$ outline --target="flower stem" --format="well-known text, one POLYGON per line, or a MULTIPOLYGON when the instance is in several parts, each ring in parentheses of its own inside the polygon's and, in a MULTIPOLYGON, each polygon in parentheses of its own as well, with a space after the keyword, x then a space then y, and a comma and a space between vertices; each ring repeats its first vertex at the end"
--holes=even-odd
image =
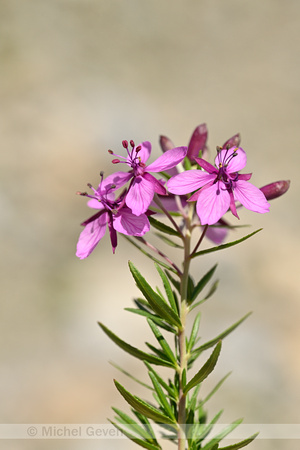
POLYGON ((155 202, 168 218, 170 220, 174 227, 178 232, 181 236, 182 238, 184 237, 182 232, 173 218, 166 209, 163 204, 160 200, 157 194, 154 195, 154 200, 155 202))
POLYGON ((186 438, 185 430, 186 416, 186 397, 183 391, 184 388, 183 383, 183 372, 188 370, 187 369, 186 337, 185 336, 186 320, 188 312, 188 284, 190 264, 191 259, 190 255, 191 239, 191 232, 192 208, 189 208, 189 215, 185 218, 186 226, 186 232, 184 238, 183 237, 184 250, 183 273, 181 279, 181 304, 180 317, 182 325, 182 329, 178 332, 179 354, 180 363, 179 384, 178 416, 178 450, 185 450, 186 438))

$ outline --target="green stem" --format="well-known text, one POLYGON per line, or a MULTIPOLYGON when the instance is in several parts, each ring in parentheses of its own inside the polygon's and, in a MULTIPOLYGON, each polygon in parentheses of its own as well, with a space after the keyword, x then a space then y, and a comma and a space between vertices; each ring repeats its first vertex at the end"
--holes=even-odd
POLYGON ((178 415, 178 450, 185 450, 186 438, 185 430, 186 416, 186 397, 183 391, 183 380, 182 376, 184 371, 187 372, 187 362, 186 341, 185 334, 186 320, 188 312, 188 305, 187 301, 189 272, 191 259, 190 257, 191 245, 191 222, 193 210, 190 208, 188 217, 186 217, 186 232, 184 238, 183 237, 184 250, 183 273, 181 279, 181 305, 180 316, 182 327, 178 334, 179 351, 180 359, 179 388, 178 415))

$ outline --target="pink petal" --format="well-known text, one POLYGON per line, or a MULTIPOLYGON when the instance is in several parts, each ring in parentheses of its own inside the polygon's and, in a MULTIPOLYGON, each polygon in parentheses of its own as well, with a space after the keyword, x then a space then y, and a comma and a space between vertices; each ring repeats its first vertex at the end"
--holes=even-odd
POLYGON ((95 199, 92 199, 87 202, 88 207, 95 209, 101 209, 99 210, 103 209, 103 207, 102 203, 95 199))
POLYGON ((101 184, 100 184, 98 190, 101 186, 101 193, 105 193, 108 187, 109 188, 111 185, 115 185, 114 191, 115 190, 125 185, 132 177, 134 175, 130 172, 125 172, 119 171, 112 174, 105 178, 101 184))
POLYGON ((142 214, 138 216, 134 215, 130 209, 124 206, 117 214, 118 215, 113 216, 113 225, 116 230, 121 233, 127 235, 141 236, 150 230, 150 224, 148 219, 146 215, 142 214))
POLYGON ((80 234, 77 246, 76 256, 82 259, 88 257, 105 234, 107 219, 107 213, 103 213, 99 218, 85 226, 84 230, 80 234))
POLYGON ((140 157, 142 162, 145 163, 149 159, 151 152, 151 144, 149 141, 145 141, 138 145, 142 146, 141 147, 141 149, 138 153, 139 158, 140 157))
POLYGON ((200 194, 198 198, 196 206, 197 212, 200 219, 201 225, 212 225, 218 222, 218 221, 227 211, 230 205, 230 197, 228 192, 223 182, 219 182, 208 186, 206 186, 200 190, 200 194))
POLYGON ((159 172, 164 171, 170 169, 174 167, 182 161, 186 155, 187 151, 187 147, 178 147, 167 151, 153 162, 153 163, 148 166, 147 167, 147 172, 159 172))
POLYGON ((202 168, 209 173, 218 173, 217 169, 211 164, 205 160, 201 158, 196 157, 195 160, 199 165, 202 168))
POLYGON ((167 185, 169 192, 180 195, 190 193, 198 189, 211 181, 215 180, 215 174, 209 174, 203 171, 194 169, 183 172, 168 180, 167 185))
POLYGON ((147 180, 153 184, 154 189, 157 194, 162 195, 167 195, 167 193, 166 189, 162 183, 149 173, 145 172, 147 173, 144 173, 143 178, 147 180))
POLYGON ((218 226, 214 227, 208 227, 205 237, 212 241, 213 242, 218 245, 222 244, 226 238, 228 233, 228 229, 224 227, 218 226))
POLYGON ((126 197, 126 205, 132 210, 133 214, 138 216, 143 213, 147 210, 153 198, 154 194, 154 185, 150 182, 141 176, 137 176, 134 180, 132 184, 129 189, 128 193, 126 197))
POLYGON ((243 180, 238 180, 235 185, 234 191, 235 197, 244 207, 255 212, 261 213, 265 213, 269 211, 269 204, 267 201, 265 196, 260 189, 248 182, 243 180))
POLYGON ((247 157, 245 152, 242 148, 238 148, 236 152, 234 152, 236 149, 236 147, 233 147, 228 150, 225 149, 220 151, 218 155, 216 156, 215 161, 216 166, 219 167, 219 163, 221 162, 226 165, 229 158, 230 160, 227 166, 227 173, 234 173, 239 171, 243 169, 246 165, 247 161, 247 157), (237 153, 235 157, 230 158, 233 153, 237 153))

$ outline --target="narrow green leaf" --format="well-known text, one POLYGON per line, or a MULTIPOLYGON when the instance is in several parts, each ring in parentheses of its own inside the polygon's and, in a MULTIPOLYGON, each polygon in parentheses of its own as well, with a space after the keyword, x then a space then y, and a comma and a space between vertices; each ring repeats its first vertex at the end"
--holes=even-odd
POLYGON ((197 373, 190 381, 185 387, 183 391, 185 395, 190 389, 191 389, 203 381, 213 370, 215 366, 219 356, 221 348, 221 342, 218 342, 210 357, 202 367, 197 373))
POLYGON ((197 409, 198 409, 202 408, 205 403, 214 395, 221 386, 231 373, 232 372, 230 372, 225 375, 208 395, 201 401, 197 407, 197 409))
POLYGON ((137 434, 142 438, 147 440, 157 445, 157 441, 154 441, 152 436, 142 427, 138 424, 130 417, 119 409, 112 407, 113 411, 120 417, 116 418, 120 421, 120 423, 124 424, 128 426, 129 430, 137 434))
POLYGON ((127 311, 143 316, 149 318, 160 327, 166 330, 167 331, 174 333, 178 332, 177 331, 159 317, 144 310, 132 308, 123 308, 127 311))
POLYGON ((136 437, 130 433, 122 426, 110 420, 111 424, 113 425, 119 430, 128 438, 140 446, 149 450, 161 450, 161 447, 156 445, 154 445, 148 442, 143 440, 136 437))
POLYGON ((193 303, 193 302, 211 279, 217 267, 217 264, 211 268, 200 280, 195 287, 193 293, 192 292, 192 297, 189 301, 189 303, 193 303))
POLYGON ((125 370, 113 362, 111 361, 109 361, 110 364, 124 374, 134 381, 146 388, 151 390, 152 392, 153 388, 151 386, 141 381, 125 370))
POLYGON ((216 290, 219 283, 219 280, 216 280, 211 287, 208 293, 205 297, 205 298, 198 302, 194 303, 193 304, 193 305, 189 307, 189 311, 191 311, 198 306, 203 303, 207 300, 213 295, 216 290))
MULTIPOLYGON (((145 250, 139 245, 131 238, 125 235, 121 235, 126 239, 140 251, 149 258, 153 261, 160 265, 166 269, 167 269, 174 273, 177 273, 175 269, 172 268, 172 267, 156 258, 148 252, 145 250)), ((138 237, 135 238, 138 239, 138 237)))
POLYGON ((171 362, 176 366, 177 366, 177 361, 175 356, 167 342, 164 337, 161 333, 158 328, 151 319, 148 318, 147 320, 150 327, 153 333, 160 345, 165 355, 165 358, 169 360, 171 362))
POLYGON ((166 274, 169 279, 179 294, 180 294, 180 291, 181 287, 180 282, 176 280, 167 272, 166 273, 166 274))
POLYGON ((150 224, 155 228, 159 230, 159 231, 169 235, 173 235, 179 237, 180 237, 180 235, 178 231, 157 220, 150 216, 151 217, 148 217, 150 224))
POLYGON ((247 314, 234 324, 219 335, 215 338, 209 341, 195 349, 194 348, 193 354, 195 353, 199 354, 203 351, 212 347, 218 342, 223 339, 233 331, 245 320, 253 313, 251 312, 247 313, 247 314))
POLYGON ((225 249, 231 247, 240 243, 248 239, 256 234, 262 230, 262 228, 261 228, 247 235, 240 239, 224 244, 200 251, 194 254, 193 254, 192 258, 213 252, 225 249))
POLYGON ((178 244, 169 238, 160 233, 157 233, 156 231, 155 235, 161 239, 161 240, 167 244, 172 247, 177 248, 183 249, 184 247, 182 245, 178 244))
POLYGON ((168 278, 162 269, 156 264, 155 265, 155 266, 162 280, 167 297, 170 305, 175 314, 178 315, 178 306, 176 301, 168 278))
POLYGON ((189 353, 191 352, 193 347, 195 344, 198 334, 200 323, 201 315, 200 311, 196 316, 194 320, 193 326, 191 332, 190 339, 188 340, 187 349, 187 353, 189 353))
POLYGON ((204 450, 212 450, 214 446, 218 443, 234 430, 241 422, 242 424, 242 419, 238 419, 232 423, 219 433, 201 449, 204 450))
POLYGON ((139 359, 143 361, 147 361, 150 363, 163 366, 170 367, 174 367, 172 363, 163 359, 159 358, 154 355, 149 354, 142 351, 134 347, 122 340, 117 336, 110 330, 101 323, 98 324, 106 334, 112 341, 126 352, 139 359))
POLYGON ((145 361, 146 362, 144 362, 148 370, 148 372, 153 372, 161 386, 168 392, 170 398, 171 398, 176 401, 178 400, 178 392, 177 395, 176 395, 174 387, 171 386, 166 383, 153 368, 150 364, 145 361))
POLYGON ((252 442, 257 436, 260 433, 255 433, 255 434, 246 439, 235 444, 230 445, 225 447, 220 447, 220 450, 237 450, 246 446, 252 442))
POLYGON ((191 439, 195 440, 195 442, 199 444, 200 443, 208 436, 212 429, 215 424, 216 424, 223 412, 223 410, 220 410, 213 418, 210 422, 209 424, 202 423, 193 425, 190 427, 189 432, 191 436, 191 439))
POLYGON ((160 317, 164 319, 169 323, 177 326, 180 328, 182 327, 181 322, 179 317, 168 305, 151 287, 131 262, 129 261, 130 270, 135 280, 138 287, 141 291, 149 303, 151 307, 160 317))
POLYGON ((116 386, 118 390, 125 400, 135 409, 147 417, 159 423, 164 423, 176 426, 176 421, 173 420, 148 403, 130 393, 121 385, 115 380, 114 381, 116 386))
POLYGON ((156 377, 154 373, 150 370, 148 373, 151 380, 153 384, 153 386, 156 392, 159 399, 159 402, 165 413, 173 422, 176 422, 176 419, 167 398, 162 389, 159 382, 156 377))
POLYGON ((133 413, 137 418, 145 429, 152 437, 153 441, 157 442, 156 440, 156 436, 150 422, 147 417, 132 408, 132 411, 133 413))

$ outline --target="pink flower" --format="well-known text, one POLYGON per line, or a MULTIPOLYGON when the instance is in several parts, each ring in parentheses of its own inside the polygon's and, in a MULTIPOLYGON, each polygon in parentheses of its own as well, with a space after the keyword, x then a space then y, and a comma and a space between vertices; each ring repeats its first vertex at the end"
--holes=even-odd
POLYGON ((116 187, 112 182, 113 176, 110 176, 103 180, 103 174, 101 174, 102 179, 96 191, 90 184, 89 186, 93 191, 95 195, 89 195, 86 193, 78 193, 81 195, 91 198, 88 203, 89 207, 100 210, 81 224, 85 227, 81 233, 78 242, 76 256, 83 259, 90 255, 105 233, 107 224, 109 230, 113 253, 114 253, 117 246, 117 232, 127 235, 141 236, 150 230, 150 224, 146 214, 142 214, 138 217, 132 214, 132 212, 125 204, 125 198, 126 192, 123 192, 116 200, 114 192, 116 187))
POLYGON ((218 149, 218 153, 215 159, 215 167, 203 159, 195 157, 195 161, 205 170, 191 170, 181 173, 170 179, 167 183, 168 190, 172 193, 179 195, 190 193, 196 191, 189 199, 189 201, 197 201, 196 209, 202 225, 206 224, 211 225, 217 223, 222 216, 230 209, 233 214, 238 218, 235 201, 239 201, 243 206, 250 210, 260 213, 264 213, 269 211, 269 205, 262 191, 247 181, 251 178, 251 174, 240 174, 237 172, 245 167, 247 159, 246 154, 242 148, 232 147, 224 149, 218 149))
POLYGON ((123 141, 123 146, 127 151, 127 159, 110 151, 112 155, 119 157, 111 161, 115 164, 123 162, 132 168, 129 172, 117 172, 112 175, 113 181, 117 188, 122 186, 131 179, 131 181, 125 201, 126 205, 131 209, 134 215, 139 216, 146 212, 153 198, 155 193, 162 195, 167 195, 167 191, 161 182, 156 179, 150 172, 156 173, 166 171, 174 167, 182 161, 186 155, 187 151, 187 147, 178 147, 167 151, 147 167, 146 163, 150 156, 151 150, 151 143, 146 141, 136 147, 134 142, 130 140, 131 150, 129 148, 127 141, 123 141))

